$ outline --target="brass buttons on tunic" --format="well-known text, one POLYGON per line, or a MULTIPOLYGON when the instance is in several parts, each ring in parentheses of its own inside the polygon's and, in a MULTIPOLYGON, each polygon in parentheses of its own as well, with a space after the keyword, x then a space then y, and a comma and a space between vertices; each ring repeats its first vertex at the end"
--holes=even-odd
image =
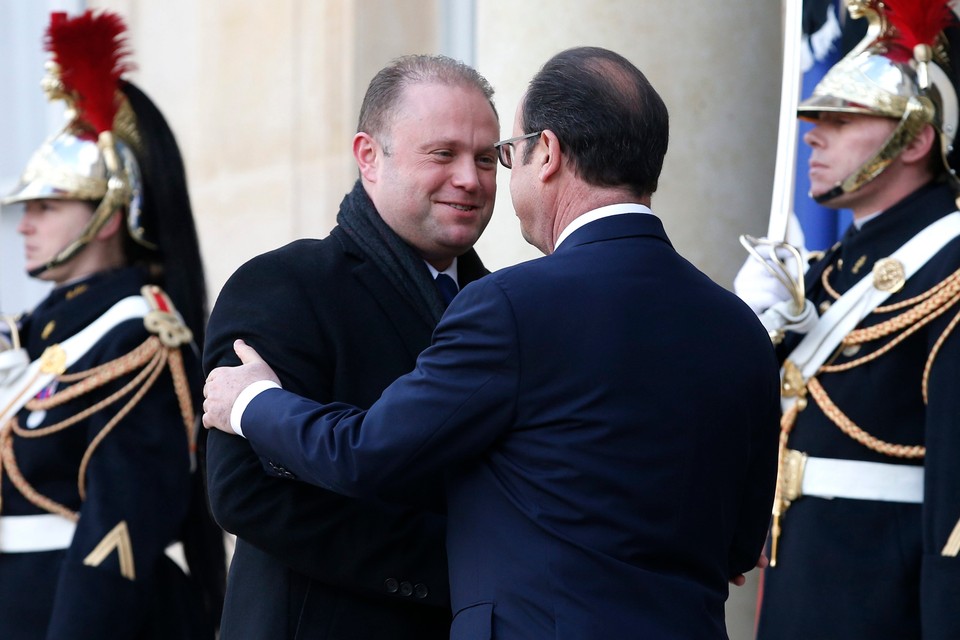
POLYGON ((904 266, 900 261, 889 257, 880 260, 876 262, 873 268, 873 281, 874 287, 878 290, 890 293, 894 293, 900 290, 904 285, 906 280, 904 266))

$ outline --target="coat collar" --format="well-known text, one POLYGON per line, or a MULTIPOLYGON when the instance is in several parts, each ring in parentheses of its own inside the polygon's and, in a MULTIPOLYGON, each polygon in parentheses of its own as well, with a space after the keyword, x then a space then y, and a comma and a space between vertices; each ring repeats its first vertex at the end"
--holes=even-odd
POLYGON ((956 210, 953 192, 946 186, 934 183, 916 191, 880 215, 868 221, 859 229, 853 226, 846 232, 838 248, 836 265, 837 271, 834 282, 839 291, 844 291, 865 275, 870 273, 877 261, 892 254, 911 238, 938 219, 956 210))
POLYGON ((588 223, 570 234, 557 249, 555 253, 562 253, 578 246, 595 242, 621 238, 645 236, 659 239, 672 246, 660 219, 652 214, 644 214, 625 213, 602 218, 588 223))
POLYGON ((121 298, 138 294, 146 279, 144 273, 136 268, 128 267, 112 271, 99 273, 82 280, 61 286, 51 291, 47 298, 39 304, 27 318, 24 325, 31 356, 35 357, 47 346, 67 339, 97 319, 121 298))
MULTIPOLYGON (((387 279, 380 267, 371 260, 349 236, 334 229, 335 234, 339 237, 344 252, 356 260, 351 272, 361 287, 367 290, 381 308, 384 314, 395 327, 398 336, 414 360, 422 350, 428 346, 435 325, 429 324, 414 306, 415 302, 410 299, 387 279)), ((474 250, 470 250, 458 258, 458 280, 461 289, 471 282, 489 273, 474 250)), ((425 264, 421 266, 426 274, 429 273, 425 264)))

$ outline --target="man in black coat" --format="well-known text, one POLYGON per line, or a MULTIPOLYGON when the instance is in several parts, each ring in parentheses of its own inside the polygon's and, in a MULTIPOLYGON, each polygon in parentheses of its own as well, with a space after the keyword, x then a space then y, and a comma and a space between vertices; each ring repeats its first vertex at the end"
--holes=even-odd
MULTIPOLYGON (((284 387, 313 399, 370 406, 393 380, 414 367, 448 301, 435 280, 440 273, 451 277, 455 290, 487 273, 472 247, 489 221, 494 204, 499 126, 489 83, 471 68, 442 56, 408 56, 395 61, 374 76, 363 103, 353 149, 361 177, 341 205, 335 229, 323 240, 301 240, 258 257, 243 265, 227 282, 212 313, 204 353, 204 370, 237 363, 232 343, 240 337, 274 362, 284 387)), ((409 496, 410 507, 350 499, 306 484, 286 481, 264 474, 261 461, 245 441, 214 432, 210 437, 208 457, 211 501, 217 521, 239 539, 230 571, 221 638, 390 638, 417 640, 447 638, 450 616, 443 515, 439 481, 409 496)))

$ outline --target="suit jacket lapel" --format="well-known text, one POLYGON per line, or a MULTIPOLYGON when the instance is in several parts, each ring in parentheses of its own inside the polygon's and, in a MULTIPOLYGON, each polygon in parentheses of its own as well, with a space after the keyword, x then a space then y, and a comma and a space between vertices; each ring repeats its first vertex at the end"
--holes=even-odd
POLYGON ((370 293, 381 309, 384 317, 396 330, 398 338, 414 360, 429 343, 433 328, 413 306, 412 302, 394 287, 390 283, 375 264, 360 255, 361 262, 351 270, 359 285, 370 293))
MULTIPOLYGON (((399 339, 414 360, 429 345, 435 325, 427 322, 414 306, 415 302, 396 289, 384 275, 378 266, 365 255, 346 234, 341 234, 344 252, 358 261, 352 272, 359 285, 370 293, 382 310, 384 316, 395 328, 399 339)), ((461 288, 490 272, 483 265, 475 251, 472 249, 458 259, 458 280, 461 288)))

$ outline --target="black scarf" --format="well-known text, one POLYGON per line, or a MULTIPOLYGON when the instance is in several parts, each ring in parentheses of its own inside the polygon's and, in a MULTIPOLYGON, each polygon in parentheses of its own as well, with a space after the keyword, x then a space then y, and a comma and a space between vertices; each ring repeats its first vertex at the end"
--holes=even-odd
POLYGON ((445 310, 445 304, 422 257, 396 234, 383 220, 365 191, 359 179, 352 190, 343 198, 337 218, 337 223, 360 248, 367 258, 379 268, 395 288, 411 302, 421 316, 431 327, 436 325, 445 310))

